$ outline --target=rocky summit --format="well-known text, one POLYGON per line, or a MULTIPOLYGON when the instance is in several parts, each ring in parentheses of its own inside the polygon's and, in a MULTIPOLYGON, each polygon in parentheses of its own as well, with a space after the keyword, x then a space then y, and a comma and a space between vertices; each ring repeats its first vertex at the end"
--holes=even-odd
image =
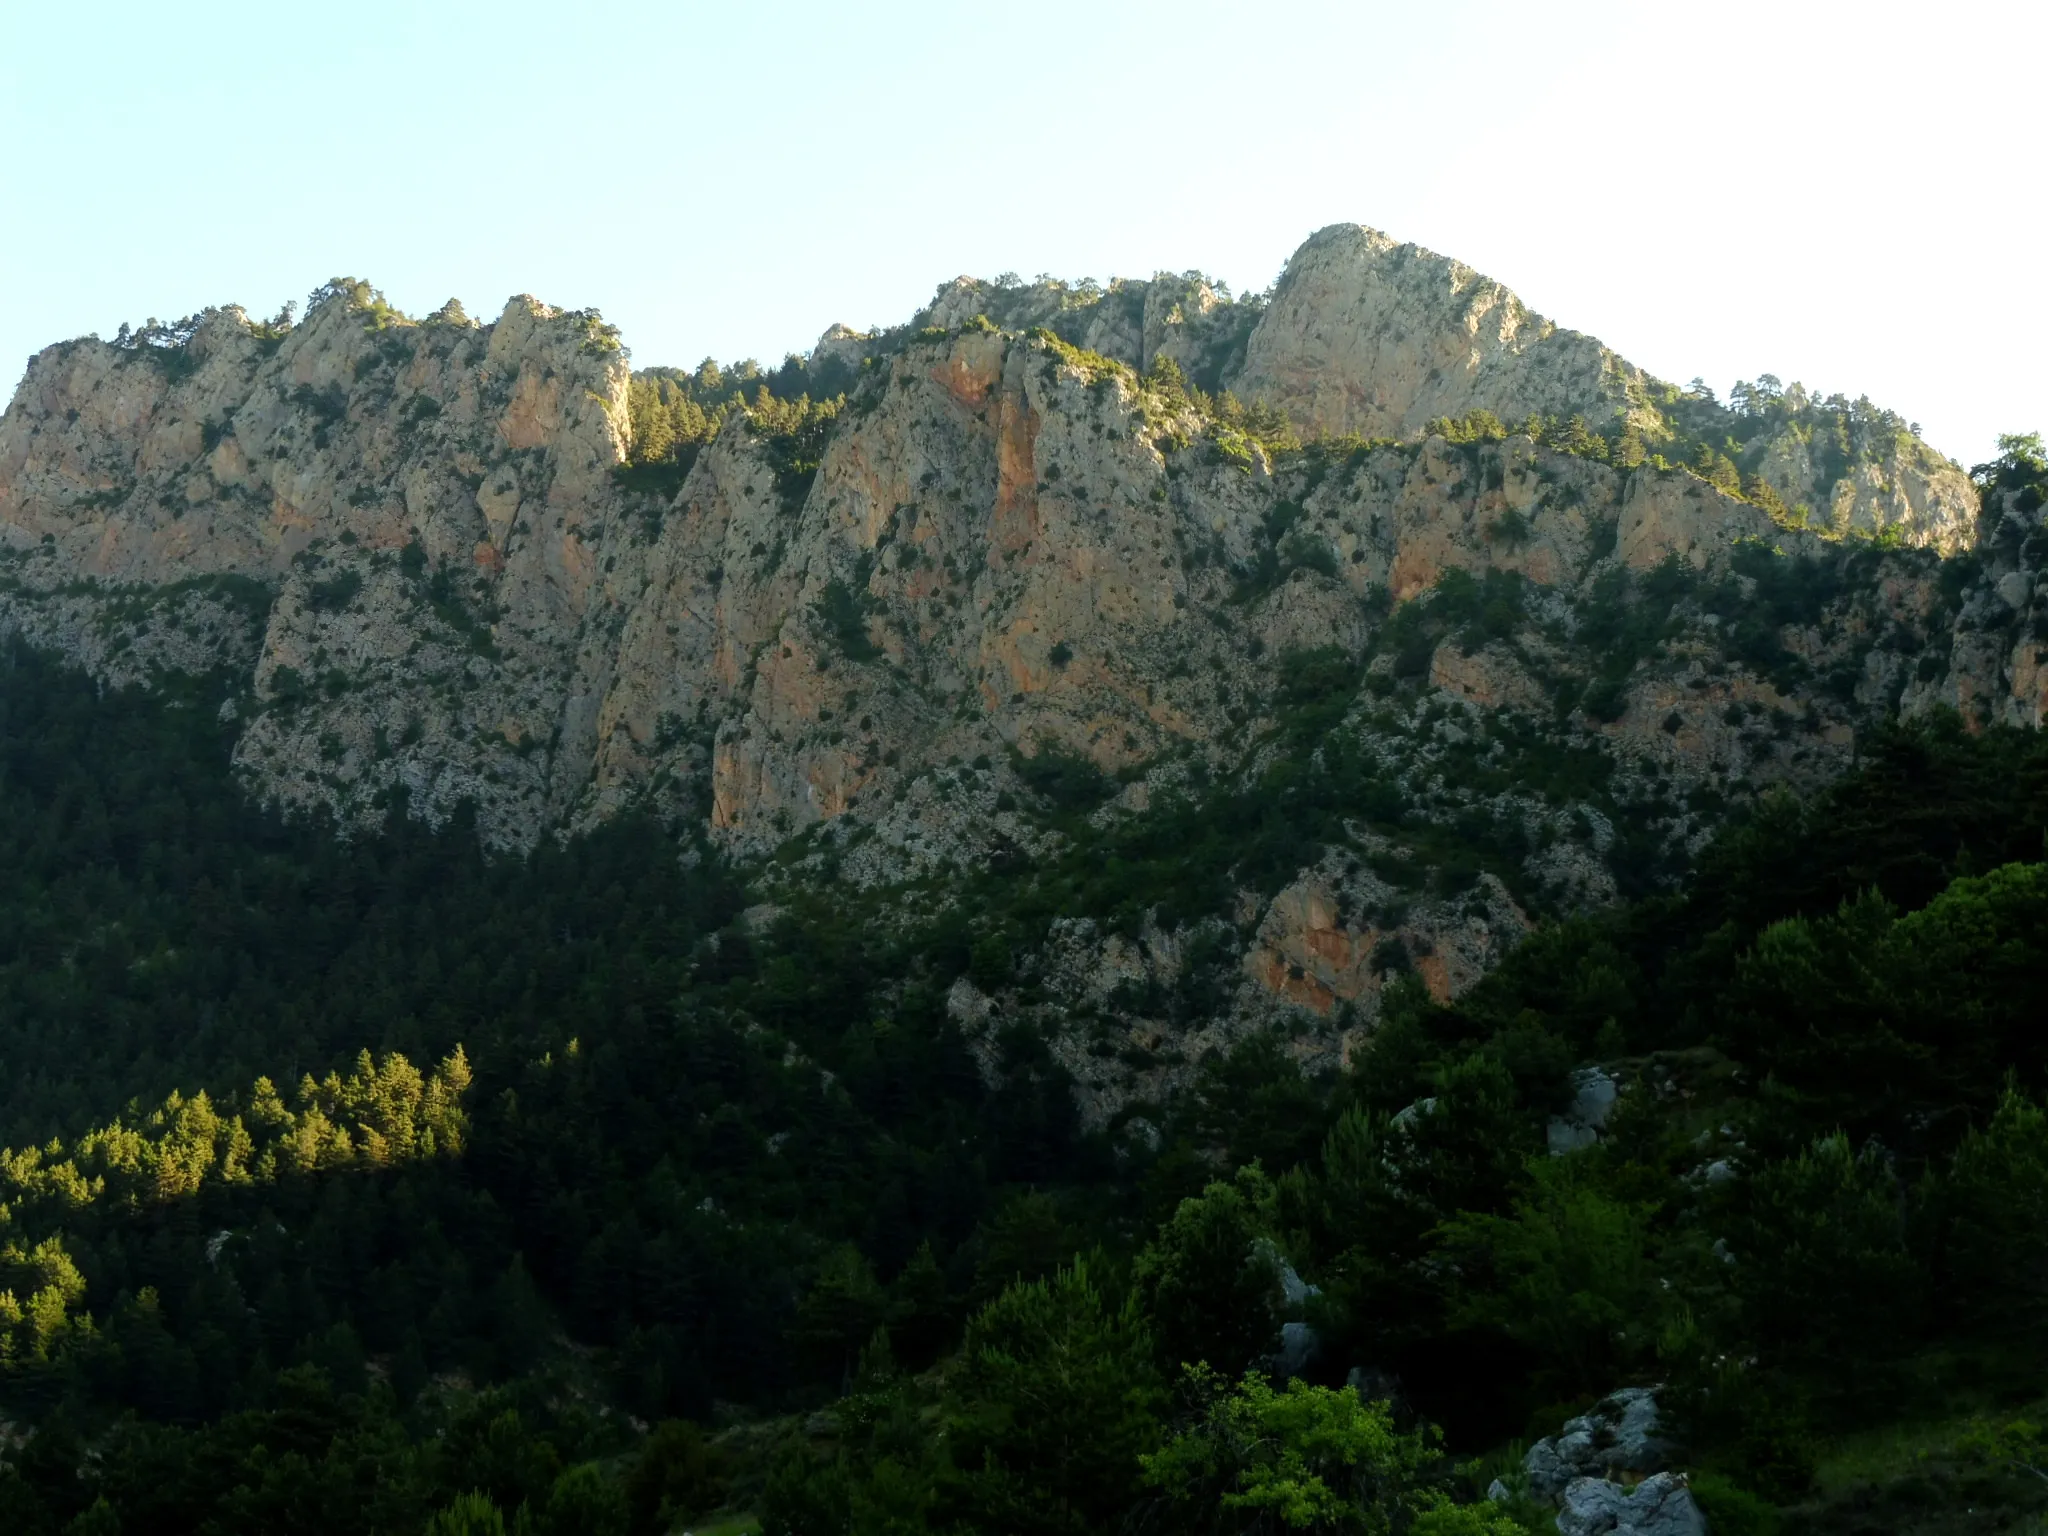
POLYGON ((1888 410, 1761 377, 1730 397, 1659 381, 1460 263, 1356 225, 1313 234, 1269 293, 1241 299, 1197 274, 1099 284, 955 279, 905 326, 868 335, 839 325, 783 366, 632 371, 621 337, 597 315, 515 298, 487 325, 454 305, 413 320, 352 279, 319 288, 301 320, 254 321, 237 307, 39 353, 0 424, 0 628, 117 684, 226 673, 239 776, 263 800, 361 829, 402 810, 437 824, 469 805, 484 843, 511 852, 646 808, 752 869, 765 910, 792 887, 834 881, 884 912, 930 912, 999 871, 1006 890, 1064 891, 1013 962, 960 977, 949 1006, 977 1039, 1020 1020, 1043 1026, 1096 1119, 1235 1033, 1286 1022, 1304 1062, 1343 1060, 1370 1031, 1384 981, 1412 971, 1440 998, 1461 992, 1537 922, 1669 881, 1733 808, 1774 784, 1813 785, 1842 771, 1874 723, 1952 708, 1967 722, 2039 725, 2048 697, 2036 508, 1986 492, 1888 410), (1143 864, 1145 847, 1223 829, 1201 893, 1075 884, 1076 859, 1143 864), (1257 834, 1261 803, 1293 805, 1287 839, 1257 834))

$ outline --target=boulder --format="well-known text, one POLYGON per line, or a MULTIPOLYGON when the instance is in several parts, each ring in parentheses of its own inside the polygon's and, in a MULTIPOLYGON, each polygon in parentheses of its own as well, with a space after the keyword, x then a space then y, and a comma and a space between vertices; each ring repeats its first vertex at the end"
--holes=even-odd
POLYGON ((1547 1130, 1547 1146, 1552 1156, 1562 1155, 1597 1142, 1618 1098, 1619 1088, 1615 1079, 1598 1068, 1586 1068, 1574 1073, 1574 1101, 1563 1114, 1551 1118, 1547 1130))
POLYGON ((1524 1467, 1533 1497, 1556 1500, 1577 1480, 1600 1478, 1618 1472, 1648 1473, 1661 1469, 1670 1447, 1657 1433, 1659 1421, 1654 1388, 1626 1388, 1607 1397, 1589 1413, 1567 1421, 1559 1435, 1539 1440, 1526 1454, 1524 1467))
POLYGON ((1420 1099, 1408 1105, 1393 1115, 1387 1123, 1390 1131, 1407 1129, 1434 1112, 1438 1102, 1435 1096, 1420 1099))
POLYGON ((1269 1240, 1261 1239, 1255 1246, 1255 1254, 1274 1267, 1278 1281, 1282 1311, 1297 1316, 1281 1324, 1279 1347, 1269 1360, 1272 1369, 1280 1376, 1290 1378, 1301 1375, 1321 1351, 1320 1336, 1312 1325, 1299 1317, 1310 1301, 1321 1294, 1320 1287, 1305 1281, 1269 1240))
POLYGON ((1285 1378, 1299 1377, 1320 1352, 1321 1342, 1318 1333, 1308 1322, 1290 1321, 1282 1324, 1279 1349, 1273 1357, 1273 1367, 1277 1374, 1285 1378))
POLYGON ((1707 1525, 1683 1475, 1663 1471, 1630 1488, 1614 1482, 1591 1477, 1575 1479, 1566 1489, 1556 1524, 1561 1536, 1670 1536, 1706 1536, 1707 1525))

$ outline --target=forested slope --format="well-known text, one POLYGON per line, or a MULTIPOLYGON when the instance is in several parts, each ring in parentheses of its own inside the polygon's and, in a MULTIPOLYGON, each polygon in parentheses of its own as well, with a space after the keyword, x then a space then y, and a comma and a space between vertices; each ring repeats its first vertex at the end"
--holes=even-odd
MULTIPOLYGON (((231 781, 212 699, 109 692, 19 649, 4 674, 5 996, 9 1050, 3 1304, 7 1416, 35 1429, 0 1482, 13 1530, 411 1530, 473 1487, 546 1529, 638 1528, 741 1499, 784 1528, 1096 1529, 1129 1518, 1222 1523, 1261 1474, 1217 1449, 1241 1418, 1293 1411, 1227 1380, 1272 1351, 1287 1315, 1310 1319, 1323 1342, 1305 1380, 1336 1383, 1355 1365, 1396 1387, 1396 1418, 1352 1425, 1322 1480, 1418 1513, 1478 1487, 1431 1445, 1480 1454, 1622 1384, 1663 1379, 1704 1499, 1802 1501, 1838 1437, 1906 1417, 2015 1416, 2037 1389, 2048 1140, 2039 1001, 2048 994, 2048 753, 2038 735, 1931 724, 1878 736, 1856 772, 1811 801, 1773 800, 1707 852, 1681 891, 1547 929, 1453 1009, 1399 985, 1366 1071, 1314 1082, 1265 1042, 1214 1059, 1147 1140, 1080 1130, 1066 1079, 1020 1036, 991 1084, 945 1020, 942 991, 978 960, 958 932, 867 929, 832 907, 749 910, 732 874, 652 827, 618 825, 524 861, 486 861, 463 827, 343 840, 249 807, 231 781), (1544 1132, 1592 1061, 1624 1088, 1598 1144, 1551 1158, 1544 1132), (1291 1309, 1274 1267, 1282 1256, 1322 1291, 1291 1309), (1047 1440, 1050 1423, 1088 1426, 1089 1455, 1047 1440), (825 1421, 777 1418, 855 1390, 825 1421), (664 1419, 738 1425, 712 1444, 664 1419)), ((1991 1506, 2026 1485, 1957 1451, 1953 1476, 1991 1506)), ((1357 1398, 1296 1403, 1312 1422, 1357 1398)))

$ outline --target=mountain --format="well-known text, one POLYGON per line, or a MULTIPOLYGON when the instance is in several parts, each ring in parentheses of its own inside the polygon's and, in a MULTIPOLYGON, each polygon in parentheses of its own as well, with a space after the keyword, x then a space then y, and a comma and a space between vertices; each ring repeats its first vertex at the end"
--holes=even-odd
POLYGON ((1457 263, 1346 225, 1311 237, 1271 293, 1240 299, 1195 273, 1102 285, 959 278, 900 329, 830 328, 804 358, 636 371, 602 319, 517 298, 487 327, 453 305, 415 322, 351 279, 266 322, 230 309, 44 351, 0 423, 0 1525, 23 1536, 743 1532, 1393 1531, 1428 1536, 1606 1531, 2018 1532, 2048 1509, 2040 1386, 2048 1359, 2048 864, 2043 449, 2024 436, 1966 475, 1886 410, 1762 377, 1718 399, 1654 379, 1457 263))
POLYGON ((1461 264, 1353 225, 1308 239, 1269 295, 1236 300, 1195 274, 1100 286, 956 280, 904 328, 868 337, 838 326, 779 370, 630 371, 619 336, 596 315, 516 298, 486 327, 450 307, 414 322, 352 280, 317 290, 302 323, 252 321, 238 309, 40 353, 0 425, 0 625, 114 683, 219 669, 236 679, 234 763, 259 798, 373 827, 396 805, 438 824, 467 803, 487 846, 514 851, 644 806, 781 882, 836 881, 867 907, 921 910, 985 869, 1050 871, 1104 839, 1135 849, 1199 805, 1310 797, 1289 840, 1214 847, 1191 896, 1152 858, 1153 887, 1063 903, 1053 924, 987 913, 1024 957, 1025 990, 956 989, 956 1017, 988 1038, 1019 1017, 1052 1034, 1096 1116, 1181 1079, 1189 1056, 1282 1018, 1305 1019, 1304 1061, 1346 1059, 1370 1030, 1385 977, 1414 967, 1443 998, 1469 987, 1536 921, 1668 881, 1731 807, 1776 782, 1811 786, 1841 771, 1875 721, 1955 707, 1974 720, 2039 724, 2048 693, 2037 644, 2032 512, 1981 511, 1972 481, 1882 409, 1760 380, 1729 406, 1656 380, 1461 264))

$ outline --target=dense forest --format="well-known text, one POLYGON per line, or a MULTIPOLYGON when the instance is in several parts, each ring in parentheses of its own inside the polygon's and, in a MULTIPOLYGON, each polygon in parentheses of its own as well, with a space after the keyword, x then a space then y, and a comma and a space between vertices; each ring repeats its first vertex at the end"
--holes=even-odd
MULTIPOLYGON (((1624 906, 1551 922, 1452 1007, 1400 982, 1355 1073, 1311 1080, 1269 1039, 1211 1057, 1150 1135, 1083 1131, 1064 1074, 1026 1031, 977 1062, 943 1006, 956 976, 1002 970, 1063 906, 1201 905, 1372 791, 1315 754, 1359 674, 1305 673, 1274 760, 1320 774, 1266 784, 1278 821, 1236 790, 1190 800, 1169 837, 1007 876, 999 927, 877 921, 827 884, 764 907, 713 849, 630 819, 516 860, 487 858, 462 820, 353 837, 249 803, 231 775, 223 677, 118 692, 17 645, 0 655, 0 1139, 0 1524, 9 1532, 650 1532, 759 1522, 766 1532, 1346 1530, 1488 1535, 1551 1529, 1551 1511, 1519 1495, 1520 1448, 1619 1387, 1654 1384, 1715 1531, 2004 1531, 2048 1507, 2040 1407, 2048 1337, 2048 740, 1941 718, 1875 732, 1832 789, 1754 805, 1676 879, 1650 862, 1624 906), (1566 1152, 1549 1135, 1594 1070, 1619 1093, 1599 1138, 1566 1152)), ((1054 763, 1034 786, 1051 823, 1086 807, 1091 787, 1054 763)), ((2020 454, 1994 470, 2031 488, 2047 472, 2020 454)))

